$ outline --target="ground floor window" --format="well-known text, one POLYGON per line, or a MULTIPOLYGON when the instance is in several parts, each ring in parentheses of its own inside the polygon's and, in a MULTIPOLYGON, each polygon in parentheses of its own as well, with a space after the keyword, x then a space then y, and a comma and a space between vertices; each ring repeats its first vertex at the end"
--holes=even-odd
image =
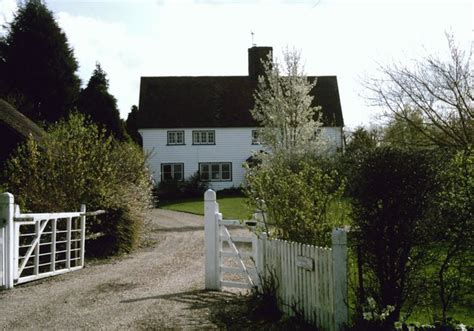
POLYGON ((174 180, 178 181, 182 181, 184 177, 184 164, 180 163, 162 163, 161 166, 161 180, 164 181, 170 181, 174 180))
POLYGON ((229 162, 213 162, 211 163, 200 163, 199 167, 200 181, 232 181, 232 164, 229 162))

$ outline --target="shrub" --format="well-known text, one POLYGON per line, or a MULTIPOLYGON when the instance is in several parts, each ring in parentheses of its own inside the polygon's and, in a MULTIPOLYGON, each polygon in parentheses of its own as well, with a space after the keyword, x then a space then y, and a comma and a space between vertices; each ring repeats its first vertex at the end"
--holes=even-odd
POLYGON ((337 200, 342 196, 343 186, 336 171, 324 171, 314 162, 310 160, 303 160, 289 162, 283 158, 273 157, 270 162, 265 162, 255 167, 248 169, 246 177, 247 185, 245 189, 252 207, 262 210, 267 216, 271 225, 275 226, 276 236, 282 239, 318 245, 330 245, 332 227, 339 225, 327 215, 332 202, 337 200))
POLYGON ((95 246, 99 251, 87 250, 94 255, 99 255, 103 252, 112 253, 127 253, 137 246, 140 232, 145 218, 145 214, 151 203, 151 178, 146 166, 146 157, 138 146, 129 142, 117 142, 94 124, 89 123, 82 115, 72 114, 69 119, 61 121, 50 127, 44 144, 45 148, 40 150, 35 142, 30 139, 8 160, 5 175, 5 183, 9 191, 15 195, 16 202, 25 210, 55 212, 77 210, 82 202, 87 205, 88 210, 105 209, 108 214, 95 218, 89 218, 87 224, 88 233, 100 233, 104 234, 100 241, 112 245, 108 247, 95 246))
POLYGON ((364 304, 369 296, 374 298, 374 304, 381 309, 390 306, 394 308, 383 321, 377 321, 379 330, 391 329, 399 317, 402 306, 408 299, 417 295, 422 288, 423 278, 419 278, 419 273, 426 254, 425 244, 429 241, 428 225, 426 223, 426 216, 429 204, 429 195, 434 191, 433 174, 428 154, 419 152, 389 148, 375 148, 364 155, 353 179, 353 220, 356 232, 354 238, 359 249, 359 266, 364 268, 365 281, 372 280, 364 285, 361 279, 358 293, 366 297, 359 297, 359 305, 364 304))
POLYGON ((474 280, 471 275, 474 271, 474 216, 474 152, 457 152, 445 162, 439 162, 439 170, 436 178, 440 185, 439 189, 434 199, 430 225, 433 236, 431 249, 435 257, 433 272, 434 285, 436 286, 438 299, 441 309, 440 316, 436 316, 445 325, 448 319, 447 312, 453 302, 458 301, 466 294, 474 292, 474 280))
POLYGON ((202 197, 204 193, 208 188, 207 182, 201 182, 198 171, 187 179, 183 181, 170 180, 168 181, 161 181, 158 185, 156 189, 156 193, 160 200, 170 200, 190 198, 195 198, 202 197))

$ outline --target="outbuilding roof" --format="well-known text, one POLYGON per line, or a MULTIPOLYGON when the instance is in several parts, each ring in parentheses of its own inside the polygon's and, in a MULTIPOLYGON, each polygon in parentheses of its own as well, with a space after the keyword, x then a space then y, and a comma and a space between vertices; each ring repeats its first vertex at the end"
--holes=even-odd
POLYGON ((12 106, 8 103, 2 99, 0 99, 0 124, 6 128, 7 128, 16 135, 20 137, 27 138, 31 135, 37 141, 42 141, 45 135, 45 131, 24 115, 18 111, 12 106))
POLYGON ((2 99, 0 99, 0 169, 3 163, 17 147, 19 143, 23 142, 30 136, 42 146, 44 138, 46 135, 45 131, 28 118, 14 108, 8 103, 2 99))

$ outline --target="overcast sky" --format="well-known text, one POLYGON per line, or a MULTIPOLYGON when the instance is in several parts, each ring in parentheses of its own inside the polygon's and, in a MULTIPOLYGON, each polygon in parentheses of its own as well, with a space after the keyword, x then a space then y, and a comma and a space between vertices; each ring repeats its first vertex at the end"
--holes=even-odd
MULTIPOLYGON (((108 74, 111 92, 118 100, 121 116, 125 119, 133 103, 138 105, 140 76, 226 75, 247 75, 247 50, 252 44, 251 31, 255 32, 254 43, 260 46, 273 46, 275 56, 280 57, 286 46, 300 49, 305 63, 307 75, 337 75, 345 124, 350 127, 373 122, 377 110, 367 106, 363 97, 364 91, 360 85, 361 78, 375 74, 375 65, 418 58, 425 54, 445 54, 447 47, 444 31, 453 32, 461 47, 469 49, 472 37, 473 19, 473 4, 467 0, 364 0, 200 0, 105 0, 101 1, 83 0, 48 0, 47 5, 54 13, 59 24, 66 33, 80 66, 79 74, 84 85, 88 81, 97 60, 108 74)), ((0 23, 11 21, 17 0, 0 0, 0 23)))

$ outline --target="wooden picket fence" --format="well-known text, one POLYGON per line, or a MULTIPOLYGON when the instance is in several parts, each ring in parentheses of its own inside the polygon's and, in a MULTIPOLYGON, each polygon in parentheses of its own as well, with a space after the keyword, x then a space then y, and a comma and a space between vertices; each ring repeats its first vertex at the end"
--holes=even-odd
POLYGON ((219 208, 214 191, 208 190, 205 194, 205 283, 206 289, 220 290, 224 287, 249 288, 256 287, 262 288, 261 282, 273 277, 278 285, 276 294, 278 298, 280 309, 290 316, 297 312, 301 313, 306 321, 322 330, 336 331, 343 330, 348 321, 347 254, 347 233, 342 229, 334 229, 332 235, 332 248, 326 248, 269 238, 264 234, 258 236, 251 232, 245 237, 230 235, 227 226, 240 226, 245 227, 248 222, 240 222, 236 220, 224 220, 219 208), (229 272, 240 273, 243 277, 244 282, 230 282, 223 279, 224 275, 229 272), (223 257, 231 257, 237 261, 237 267, 231 267, 225 266, 223 257), (251 243, 251 248, 244 252, 235 244, 239 242, 246 242, 251 243), (230 250, 223 249, 223 239, 229 243, 230 250), (249 257, 252 265, 243 257, 249 257))
POLYGON ((285 314, 294 315, 295 311, 303 315, 306 321, 324 330, 341 330, 348 321, 347 296, 347 270, 346 266, 347 258, 346 252, 345 232, 341 230, 334 230, 333 235, 333 248, 326 248, 275 239, 263 239, 264 259, 263 278, 275 277, 277 284, 277 295, 280 307, 285 314))

